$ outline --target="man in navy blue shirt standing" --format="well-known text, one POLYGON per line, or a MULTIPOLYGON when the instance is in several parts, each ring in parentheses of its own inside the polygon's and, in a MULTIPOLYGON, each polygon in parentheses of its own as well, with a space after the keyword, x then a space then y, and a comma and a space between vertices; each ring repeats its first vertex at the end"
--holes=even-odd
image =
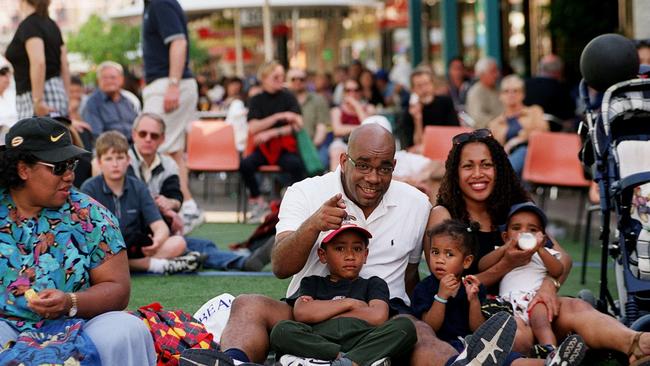
POLYGON ((189 40, 186 16, 177 0, 145 0, 142 28, 143 57, 146 86, 143 90, 143 111, 161 115, 166 125, 166 138, 164 144, 160 147, 160 151, 170 155, 179 166, 179 175, 184 201, 182 211, 184 221, 187 225, 185 232, 189 231, 196 225, 202 222, 202 216, 189 190, 188 183, 188 174, 183 155, 185 147, 185 133, 187 125, 195 116, 198 94, 197 84, 188 66, 189 56, 189 40))

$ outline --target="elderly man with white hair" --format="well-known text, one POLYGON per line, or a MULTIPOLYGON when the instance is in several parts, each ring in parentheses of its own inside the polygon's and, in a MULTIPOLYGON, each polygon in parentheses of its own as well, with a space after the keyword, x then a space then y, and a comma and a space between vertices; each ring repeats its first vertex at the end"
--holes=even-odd
POLYGON ((97 67, 97 76, 98 88, 89 98, 81 114, 83 119, 91 126, 93 136, 98 137, 102 132, 113 130, 120 132, 125 136, 130 137, 133 122, 139 112, 140 107, 136 97, 135 102, 132 96, 127 91, 122 89, 124 82, 123 68, 120 64, 112 61, 104 61, 97 67))
POLYGON ((480 59, 475 66, 475 73, 478 80, 468 91, 466 102, 466 111, 474 121, 474 128, 482 128, 486 127, 488 122, 497 117, 503 110, 499 97, 497 83, 500 75, 496 60, 488 57, 480 59))

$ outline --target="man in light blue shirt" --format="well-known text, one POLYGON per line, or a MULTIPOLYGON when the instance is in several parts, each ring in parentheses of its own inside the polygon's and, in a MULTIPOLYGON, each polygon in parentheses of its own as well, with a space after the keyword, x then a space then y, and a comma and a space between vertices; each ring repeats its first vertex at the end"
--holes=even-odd
POLYGON ((98 89, 89 97, 85 106, 82 112, 83 119, 91 126, 93 136, 96 137, 105 131, 116 130, 129 138, 131 135, 131 131, 134 119, 138 114, 140 109, 138 100, 131 95, 127 95, 128 91, 121 90, 124 82, 123 69, 121 65, 112 61, 105 61, 98 66, 97 73, 98 89))

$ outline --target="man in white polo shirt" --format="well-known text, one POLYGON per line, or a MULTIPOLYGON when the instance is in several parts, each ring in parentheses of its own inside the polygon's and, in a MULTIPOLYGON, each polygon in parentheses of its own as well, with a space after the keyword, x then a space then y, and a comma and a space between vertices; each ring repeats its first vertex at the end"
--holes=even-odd
MULTIPOLYGON (((273 271, 279 279, 294 276, 286 295, 293 295, 303 277, 326 274, 326 267, 318 261, 316 250, 327 231, 339 228, 344 218, 352 219, 373 233, 369 246, 369 255, 361 276, 379 276, 388 282, 391 297, 398 310, 404 310, 410 302, 407 294, 418 281, 417 266, 421 256, 421 245, 431 206, 426 195, 404 183, 392 180, 395 146, 392 134, 377 124, 359 126, 350 136, 348 152, 340 156, 340 168, 321 177, 310 178, 295 184, 288 189, 281 205, 275 245, 272 256, 273 271)), ((226 351, 218 356, 228 360, 261 362, 265 359, 268 348, 268 333, 278 321, 293 318, 291 308, 285 303, 260 295, 241 295, 234 301, 229 321, 221 337, 221 348, 226 351)), ((416 324, 418 336, 428 343, 416 347, 417 354, 412 361, 438 359, 443 363, 456 352, 447 344, 438 340, 428 326, 421 327, 416 324)))

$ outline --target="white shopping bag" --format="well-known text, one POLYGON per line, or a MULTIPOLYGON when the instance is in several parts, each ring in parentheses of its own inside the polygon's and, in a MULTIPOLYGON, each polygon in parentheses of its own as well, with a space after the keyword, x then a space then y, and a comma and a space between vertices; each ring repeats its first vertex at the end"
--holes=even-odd
POLYGON ((232 303, 235 297, 228 293, 224 293, 215 297, 208 301, 193 315, 198 320, 206 327, 207 331, 213 334, 214 340, 218 342, 224 329, 229 317, 232 303))

